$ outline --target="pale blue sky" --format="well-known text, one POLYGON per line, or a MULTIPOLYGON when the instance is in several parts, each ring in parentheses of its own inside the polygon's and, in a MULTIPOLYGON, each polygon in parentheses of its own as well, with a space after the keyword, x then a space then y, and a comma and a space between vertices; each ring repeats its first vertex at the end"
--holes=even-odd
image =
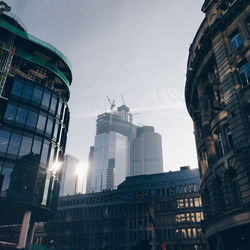
MULTIPOLYGON (((86 162, 88 158, 89 147, 94 143, 96 115, 109 107, 106 96, 116 100, 116 104, 121 104, 121 92, 132 112, 141 112, 135 118, 135 124, 151 125, 162 135, 164 162, 164 170, 177 170, 180 165, 190 165, 197 168, 197 161, 192 122, 186 110, 184 99, 184 92, 187 56, 190 44, 204 16, 200 10, 203 2, 199 0, 97 0, 74 0, 70 1, 62 0, 26 0, 26 7, 22 16, 22 21, 30 33, 52 44, 62 51, 69 59, 73 66, 73 79, 70 103, 71 117, 70 130, 68 136, 67 152, 86 162)), ((15 7, 20 0, 6 0, 13 8, 15 13, 15 7)))

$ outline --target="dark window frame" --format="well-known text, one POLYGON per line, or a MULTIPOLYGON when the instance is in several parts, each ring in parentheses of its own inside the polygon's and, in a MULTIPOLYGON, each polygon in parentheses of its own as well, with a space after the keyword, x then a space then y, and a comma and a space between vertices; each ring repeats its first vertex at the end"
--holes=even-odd
POLYGON ((232 50, 236 50, 237 49, 243 44, 243 40, 241 35, 239 29, 235 29, 229 36, 230 43, 232 50))

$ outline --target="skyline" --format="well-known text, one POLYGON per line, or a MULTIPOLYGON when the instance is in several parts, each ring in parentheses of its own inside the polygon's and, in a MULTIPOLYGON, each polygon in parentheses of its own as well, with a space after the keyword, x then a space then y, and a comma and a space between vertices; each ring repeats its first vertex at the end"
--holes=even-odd
MULTIPOLYGON (((186 110, 184 99, 184 93, 186 66, 189 46, 204 16, 200 10, 202 3, 197 0, 193 0, 188 3, 182 3, 182 9, 178 8, 180 4, 158 0, 131 1, 127 0, 119 1, 110 0, 104 1, 74 1, 74 5, 68 5, 66 1, 51 1, 46 0, 42 3, 27 1, 25 9, 21 19, 27 28, 29 33, 51 43, 58 48, 67 56, 72 63, 73 69, 73 83, 71 89, 71 99, 70 103, 71 117, 67 148, 66 153, 74 155, 83 162, 87 162, 88 158, 89 148, 94 142, 97 114, 102 112, 109 107, 106 96, 116 100, 117 106, 122 103, 120 96, 121 92, 132 113, 141 112, 134 117, 135 124, 151 125, 155 127, 156 131, 162 135, 164 164, 164 171, 178 170, 180 165, 189 165, 193 168, 198 167, 193 132, 192 122, 186 110)), ((15 12, 16 0, 5 1, 12 6, 12 11, 15 12)))

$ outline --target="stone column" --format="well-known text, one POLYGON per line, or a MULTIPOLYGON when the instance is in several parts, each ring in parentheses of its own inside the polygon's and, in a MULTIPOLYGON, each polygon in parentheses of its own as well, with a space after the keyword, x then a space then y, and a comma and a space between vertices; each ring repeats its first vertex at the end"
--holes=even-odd
POLYGON ((213 163, 216 159, 216 152, 215 145, 213 139, 211 135, 210 126, 210 122, 211 116, 208 103, 207 96, 205 89, 205 83, 199 83, 197 90, 198 90, 199 106, 200 107, 201 121, 202 133, 203 135, 206 148, 206 151, 208 159, 208 163, 213 163))
POLYGON ((26 246, 27 237, 28 233, 30 220, 31 216, 31 211, 26 211, 23 217, 23 221, 22 223, 21 230, 18 243, 17 248, 18 249, 24 249, 26 246))

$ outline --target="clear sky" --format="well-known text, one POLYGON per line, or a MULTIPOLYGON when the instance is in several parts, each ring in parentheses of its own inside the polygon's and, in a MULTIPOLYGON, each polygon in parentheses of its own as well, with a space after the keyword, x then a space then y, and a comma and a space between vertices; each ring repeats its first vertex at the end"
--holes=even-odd
POLYGON ((120 96, 122 92, 126 103, 130 108, 132 112, 141 112, 133 118, 137 124, 154 126, 156 131, 162 135, 164 162, 165 171, 176 170, 182 165, 189 165, 193 168, 197 166, 197 161, 192 122, 186 110, 184 99, 184 92, 187 56, 190 44, 204 16, 200 9, 204 1, 199 0, 70 0, 5 0, 12 8, 14 14, 19 1, 27 2, 21 19, 30 33, 54 45, 68 57, 73 67, 73 81, 71 89, 71 98, 69 104, 71 112, 71 119, 68 137, 67 152, 77 157, 83 162, 87 162, 88 158, 89 148, 94 142, 96 117, 98 113, 108 110, 109 106, 106 96, 116 100, 117 105, 122 104, 120 96))

